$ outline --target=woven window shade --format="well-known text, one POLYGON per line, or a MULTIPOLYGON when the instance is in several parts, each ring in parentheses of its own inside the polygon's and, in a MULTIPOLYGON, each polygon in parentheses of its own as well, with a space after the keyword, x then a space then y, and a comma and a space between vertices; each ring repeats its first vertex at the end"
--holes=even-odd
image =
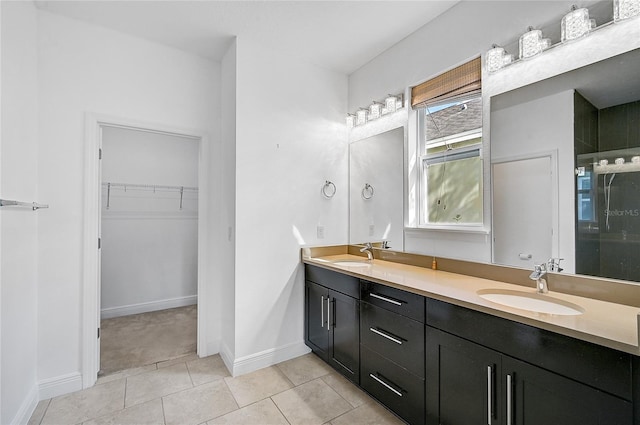
POLYGON ((411 93, 411 104, 414 109, 423 107, 427 104, 448 98, 481 90, 481 59, 477 58, 460 66, 450 70, 434 78, 412 88, 411 93))

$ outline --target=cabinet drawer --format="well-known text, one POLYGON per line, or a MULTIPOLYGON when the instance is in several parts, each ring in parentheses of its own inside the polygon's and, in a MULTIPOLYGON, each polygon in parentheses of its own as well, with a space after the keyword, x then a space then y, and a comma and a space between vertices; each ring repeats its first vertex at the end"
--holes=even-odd
POLYGON ((425 348, 424 327, 422 323, 364 302, 360 302, 361 317, 360 340, 361 344, 373 350, 424 379, 425 348))
POLYGON ((425 323, 425 300, 422 296, 391 287, 363 280, 360 280, 360 298, 364 301, 390 311, 409 317, 422 323, 425 323))
POLYGON ((319 267, 310 265, 305 265, 305 279, 309 281, 313 282, 357 299, 359 298, 359 280, 354 277, 319 267))
POLYGON ((386 359, 373 351, 361 345, 361 387, 410 424, 424 424, 425 418, 425 381, 386 359))

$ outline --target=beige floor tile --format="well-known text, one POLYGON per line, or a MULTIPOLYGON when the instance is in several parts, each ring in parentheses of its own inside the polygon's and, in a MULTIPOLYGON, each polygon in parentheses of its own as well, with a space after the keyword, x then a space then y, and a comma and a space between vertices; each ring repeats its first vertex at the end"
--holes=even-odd
POLYGON ((52 399, 48 407, 41 423, 42 425, 53 424, 57 425, 64 424, 76 424, 97 417, 118 411, 124 409, 125 384, 125 380, 118 380, 89 388, 89 389, 72 393, 52 399))
POLYGON ((157 363, 157 368, 162 368, 170 366, 181 363, 185 363, 189 361, 198 359, 198 355, 194 352, 186 355, 171 359, 160 362, 157 363))
POLYGON ((155 364, 150 365, 128 369, 98 377, 96 384, 101 384, 112 381, 125 378, 157 369, 155 364))
POLYGON ((220 355, 214 355, 203 358, 190 361, 187 362, 187 367, 194 385, 196 386, 226 377, 230 376, 230 375, 220 355))
POLYGON ((166 425, 196 425, 238 409, 238 405, 233 397, 226 384, 223 380, 218 380, 209 383, 203 384, 194 388, 164 397, 163 401, 166 425))
POLYGON ((263 425, 290 425, 285 418, 270 398, 268 398, 217 418, 207 423, 207 425, 254 425, 258 424, 263 425))
POLYGON ((242 407, 284 391, 293 387, 291 383, 276 366, 271 366, 248 374, 237 377, 227 377, 225 380, 239 405, 242 407))
POLYGON ((180 391, 192 387, 191 380, 185 363, 179 364, 126 378, 127 384, 125 406, 127 407, 180 391))
POLYGON ((308 425, 320 425, 347 412, 352 409, 352 406, 321 379, 316 379, 284 392, 276 395, 271 398, 289 422, 293 425, 303 424, 308 425))
POLYGON ((299 385, 330 373, 333 371, 326 363, 321 360, 313 353, 311 353, 280 363, 277 365, 281 370, 294 385, 299 385))
POLYGON ((91 420, 83 423, 83 425, 164 425, 164 417, 162 403, 160 398, 140 404, 138 404, 111 415, 104 416, 97 419, 91 420))
POLYGON ((44 415, 50 403, 51 399, 46 399, 48 400, 43 400, 38 403, 28 422, 28 425, 40 425, 44 415))
POLYGON ((405 423, 376 402, 372 401, 357 408, 331 421, 331 425, 405 425, 405 423))
POLYGON ((371 398, 363 391, 344 377, 334 372, 321 378, 326 383, 354 407, 357 407, 367 402, 371 401, 371 398))

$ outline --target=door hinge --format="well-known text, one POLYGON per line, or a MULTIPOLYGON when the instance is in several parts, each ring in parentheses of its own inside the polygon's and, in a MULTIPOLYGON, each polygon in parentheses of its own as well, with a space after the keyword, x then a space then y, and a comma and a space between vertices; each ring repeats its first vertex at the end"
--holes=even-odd
POLYGON ((102 150, 100 147, 99 152, 99 160, 103 159, 102 158, 102 150))
POLYGON ((100 336, 100 328, 97 328, 97 337, 99 340, 100 336))
POLYGON ((101 249, 101 238, 98 238, 98 249, 101 249))

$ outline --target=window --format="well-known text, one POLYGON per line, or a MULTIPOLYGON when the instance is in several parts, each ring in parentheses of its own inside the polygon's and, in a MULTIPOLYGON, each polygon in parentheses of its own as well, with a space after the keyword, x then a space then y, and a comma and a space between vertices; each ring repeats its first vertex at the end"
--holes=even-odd
POLYGON ((481 78, 481 58, 476 58, 411 88, 411 103, 418 116, 418 137, 416 163, 418 169, 414 202, 416 214, 410 222, 417 225, 432 226, 483 226, 482 115, 481 78))
POLYGON ((482 156, 482 99, 479 93, 465 96, 449 99, 432 104, 427 104, 418 110, 419 135, 420 139, 421 190, 420 195, 420 225, 483 225, 482 156))

